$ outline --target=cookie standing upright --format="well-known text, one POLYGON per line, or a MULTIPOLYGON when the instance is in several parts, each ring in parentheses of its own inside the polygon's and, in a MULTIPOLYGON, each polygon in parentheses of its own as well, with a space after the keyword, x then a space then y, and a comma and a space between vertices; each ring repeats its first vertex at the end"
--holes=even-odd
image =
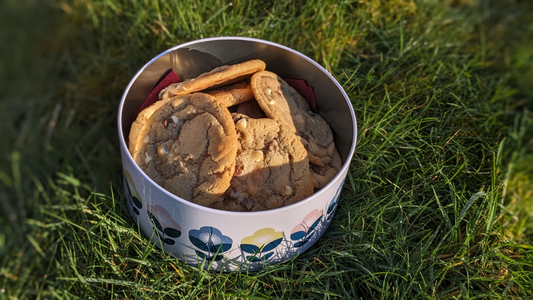
POLYGON ((160 186, 175 195, 201 205, 208 206, 219 200, 229 186, 234 171, 237 148, 237 138, 234 125, 229 111, 218 103, 212 96, 200 93, 179 96, 164 100, 146 121, 140 130, 137 139, 138 143, 130 146, 130 152, 134 160, 145 173, 160 186))
POLYGON ((205 91, 205 93, 211 95, 222 105, 228 107, 244 103, 254 98, 253 93, 249 84, 243 81, 230 85, 205 91))
POLYGON ((237 82, 249 77, 255 73, 265 69, 266 65, 262 60, 254 59, 237 64, 221 66, 200 75, 195 78, 176 83, 170 85, 159 93, 159 98, 164 99, 179 95, 186 94, 213 88, 224 85, 237 82))
MULTIPOLYGON (((331 130, 328 124, 321 116, 316 113, 312 112, 308 104, 302 96, 282 79, 274 73, 267 71, 262 71, 254 74, 251 79, 252 90, 257 101, 267 116, 283 123, 291 128, 296 134, 302 138, 302 141, 309 154, 309 162, 318 167, 333 168, 337 173, 342 166, 336 160, 332 162, 332 157, 336 154, 336 150, 331 130)), ((322 188, 323 184, 316 184, 315 188, 322 188)), ((315 182, 322 182, 322 179, 315 182)))
POLYGON ((277 208, 295 203, 313 194, 314 190, 312 178, 310 173, 307 152, 297 136, 285 125, 275 120, 266 118, 254 119, 241 114, 233 113, 239 144, 239 148, 237 154, 235 172, 229 188, 225 195, 225 201, 213 207, 235 211, 257 211, 277 208))

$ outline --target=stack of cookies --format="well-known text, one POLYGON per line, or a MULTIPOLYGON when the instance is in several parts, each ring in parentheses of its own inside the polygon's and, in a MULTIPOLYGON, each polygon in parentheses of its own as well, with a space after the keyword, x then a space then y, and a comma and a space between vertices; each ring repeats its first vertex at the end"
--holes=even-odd
POLYGON ((135 162, 149 177, 166 190, 179 197, 207 207, 233 211, 258 211, 278 208, 295 203, 309 196, 327 184, 340 170, 342 162, 333 140, 333 135, 327 122, 311 109, 308 103, 299 93, 276 74, 265 70, 266 66, 262 60, 251 60, 238 64, 220 67, 192 79, 172 84, 160 91, 158 101, 140 112, 131 127, 129 138, 129 150, 135 162))

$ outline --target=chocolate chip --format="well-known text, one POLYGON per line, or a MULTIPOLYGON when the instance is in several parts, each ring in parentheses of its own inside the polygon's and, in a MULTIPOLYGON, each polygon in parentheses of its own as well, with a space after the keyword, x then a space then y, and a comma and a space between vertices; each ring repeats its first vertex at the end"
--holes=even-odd
POLYGON ((300 138, 301 137, 305 139, 305 140, 309 140, 310 137, 309 132, 310 131, 305 132, 303 131, 299 131, 300 138))
POLYGON ((277 152, 279 148, 278 144, 276 139, 273 139, 268 145, 268 149, 273 152, 277 152))
POLYGON ((238 199, 238 192, 235 187, 230 187, 229 189, 228 187, 227 193, 228 197, 232 199, 238 199))
POLYGON ((324 176, 325 173, 324 168, 319 167, 315 165, 311 165, 313 166, 311 167, 315 173, 319 174, 320 176, 324 176))
POLYGON ((249 197, 245 197, 242 199, 241 200, 239 204, 244 208, 248 210, 252 208, 253 203, 250 199, 249 197))
POLYGON ((243 171, 242 167, 238 166, 236 166, 235 169, 233 176, 238 177, 242 175, 243 171))

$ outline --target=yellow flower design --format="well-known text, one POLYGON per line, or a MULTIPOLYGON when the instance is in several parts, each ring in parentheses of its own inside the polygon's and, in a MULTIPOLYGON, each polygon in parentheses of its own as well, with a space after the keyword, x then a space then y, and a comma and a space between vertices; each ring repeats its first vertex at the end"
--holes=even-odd
POLYGON ((127 170, 124 170, 124 176, 125 180, 124 181, 126 198, 130 203, 131 207, 135 213, 135 214, 139 215, 139 209, 142 209, 142 200, 134 184, 134 182, 130 174, 127 170))
POLYGON ((264 228, 257 231, 251 236, 244 238, 241 242, 241 248, 244 252, 251 253, 266 252, 270 251, 276 247, 280 244, 284 237, 283 232, 277 232, 272 228, 264 228))
POLYGON ((135 187, 134 182, 130 174, 127 170, 124 170, 125 172, 126 179, 129 187, 131 187, 130 192, 132 197, 136 197, 137 199, 141 200, 141 198, 138 192, 135 187))

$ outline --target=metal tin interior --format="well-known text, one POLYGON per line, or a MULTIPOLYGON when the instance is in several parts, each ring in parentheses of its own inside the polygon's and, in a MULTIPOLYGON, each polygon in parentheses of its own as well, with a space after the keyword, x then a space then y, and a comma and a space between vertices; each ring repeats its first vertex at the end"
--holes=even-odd
POLYGON ((234 37, 219 37, 200 40, 182 44, 168 50, 156 57, 141 69, 131 81, 124 94, 119 116, 120 138, 122 143, 129 134, 129 128, 134 118, 135 113, 151 90, 171 68, 183 79, 192 78, 222 65, 233 64, 252 59, 262 59, 266 64, 266 69, 275 73, 284 78, 305 79, 314 89, 320 115, 330 124, 338 151, 345 162, 352 157, 356 141, 356 120, 348 97, 342 88, 330 74, 313 60, 287 47, 262 40, 234 37))

